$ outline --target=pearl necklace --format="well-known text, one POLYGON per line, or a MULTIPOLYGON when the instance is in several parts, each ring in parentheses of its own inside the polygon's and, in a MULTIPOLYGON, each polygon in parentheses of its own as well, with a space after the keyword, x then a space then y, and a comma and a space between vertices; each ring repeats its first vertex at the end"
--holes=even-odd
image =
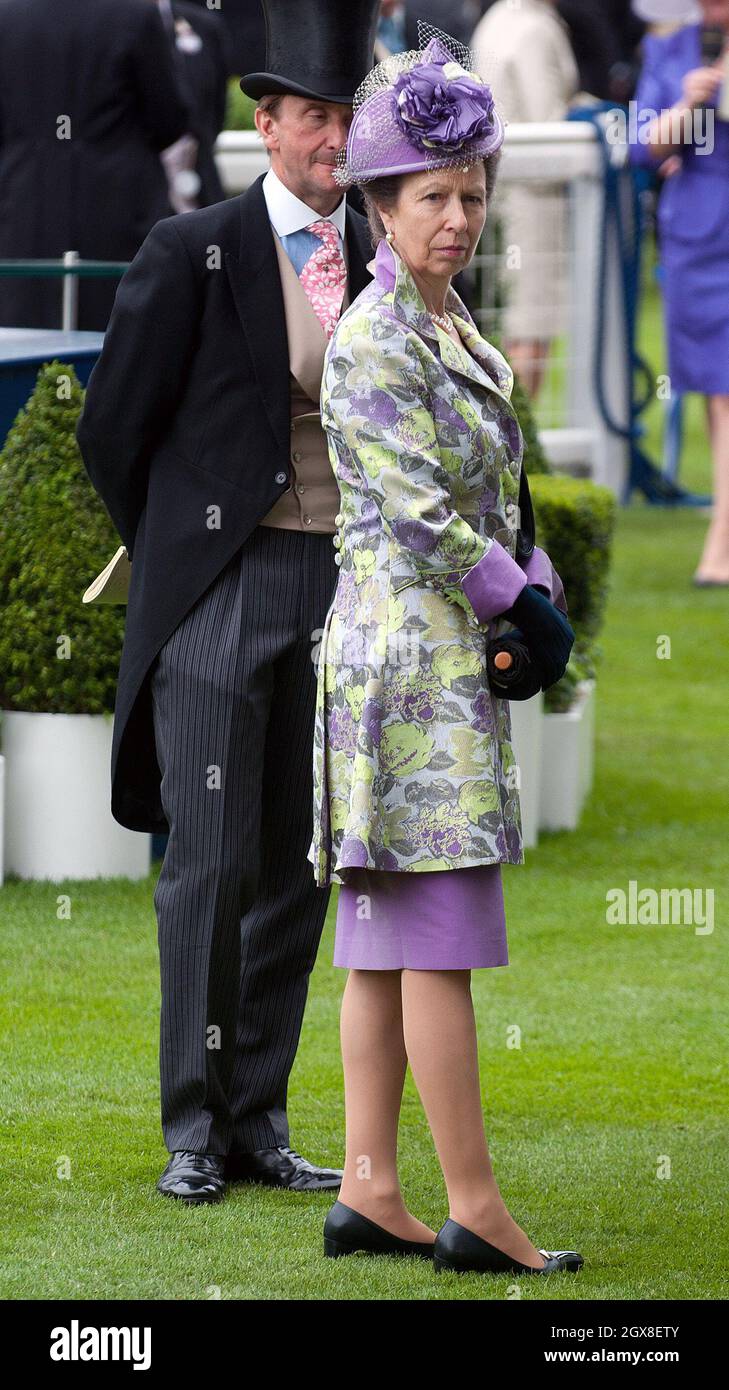
POLYGON ((430 318, 447 333, 452 333, 454 325, 452 320, 447 313, 442 316, 430 310, 430 318))

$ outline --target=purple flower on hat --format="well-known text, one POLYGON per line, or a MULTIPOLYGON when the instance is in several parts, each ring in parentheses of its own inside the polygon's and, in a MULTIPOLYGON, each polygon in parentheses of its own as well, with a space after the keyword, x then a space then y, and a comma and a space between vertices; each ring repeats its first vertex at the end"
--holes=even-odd
POLYGON ((432 62, 420 64, 399 75, 393 85, 393 110, 399 128, 416 147, 424 152, 440 149, 444 151, 456 150, 473 141, 487 138, 495 130, 494 103, 491 88, 454 62, 432 62))

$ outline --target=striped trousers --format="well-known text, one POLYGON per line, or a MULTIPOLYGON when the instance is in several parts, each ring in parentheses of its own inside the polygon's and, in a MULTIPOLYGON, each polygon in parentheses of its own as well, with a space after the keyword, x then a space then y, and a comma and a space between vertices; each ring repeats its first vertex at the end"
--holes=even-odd
POLYGON ((288 1144, 287 1083, 299 1040, 310 972, 314 965, 331 889, 316 886, 308 853, 313 827, 313 750, 316 674, 312 653, 336 587, 337 572, 331 535, 258 526, 159 650, 150 679, 156 749, 161 771, 161 799, 170 830, 155 894, 161 977, 160 1058, 162 1129, 167 1149, 233 1153, 288 1144))

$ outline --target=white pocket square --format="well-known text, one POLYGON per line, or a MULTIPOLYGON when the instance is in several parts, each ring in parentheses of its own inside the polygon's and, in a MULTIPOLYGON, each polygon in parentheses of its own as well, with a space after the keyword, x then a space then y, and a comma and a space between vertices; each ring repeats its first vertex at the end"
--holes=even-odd
POLYGON ((82 603, 119 604, 127 604, 128 594, 131 571, 131 567, 126 548, 122 544, 107 565, 86 590, 83 595, 82 603))

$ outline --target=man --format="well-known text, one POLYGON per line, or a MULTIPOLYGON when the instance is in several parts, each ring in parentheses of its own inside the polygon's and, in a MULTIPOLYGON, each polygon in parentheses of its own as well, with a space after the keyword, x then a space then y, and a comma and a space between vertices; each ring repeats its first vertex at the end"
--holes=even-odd
MULTIPOLYGON (((176 81, 171 54, 157 6, 148 0, 37 0, 0 0, 0 258, 60 258, 66 250, 76 250, 83 259, 131 261, 154 223, 172 212, 160 153, 186 131, 189 116, 176 81)), ((61 283, 57 278, 1 278, 0 283, 0 325, 55 328, 61 325, 61 283)), ((105 329, 118 283, 112 278, 79 280, 79 329, 105 329)))
POLYGON ((214 157, 215 142, 224 124, 227 100, 227 81, 232 59, 227 31, 218 14, 182 0, 157 0, 175 63, 179 83, 190 112, 190 131, 163 156, 170 181, 170 196, 175 212, 187 211, 221 201, 225 194, 214 157))
POLYGON ((314 648, 336 586, 333 546, 339 499, 317 410, 324 351, 339 312, 368 282, 372 250, 363 219, 348 209, 332 174, 336 151, 346 142, 353 93, 372 63, 377 0, 319 0, 318 13, 294 0, 267 0, 268 69, 240 81, 247 94, 263 100, 255 119, 271 155, 271 169, 240 197, 158 222, 121 283, 102 353, 91 377, 77 435, 87 469, 131 556, 132 570, 112 743, 112 813, 121 824, 143 831, 170 831, 154 899, 158 919, 162 989, 160 1050, 163 1135, 171 1156, 157 1188, 188 1201, 219 1201, 230 1176, 301 1190, 339 1187, 340 1170, 316 1168, 290 1149, 285 1095, 329 895, 315 886, 308 855, 313 811, 314 648))

